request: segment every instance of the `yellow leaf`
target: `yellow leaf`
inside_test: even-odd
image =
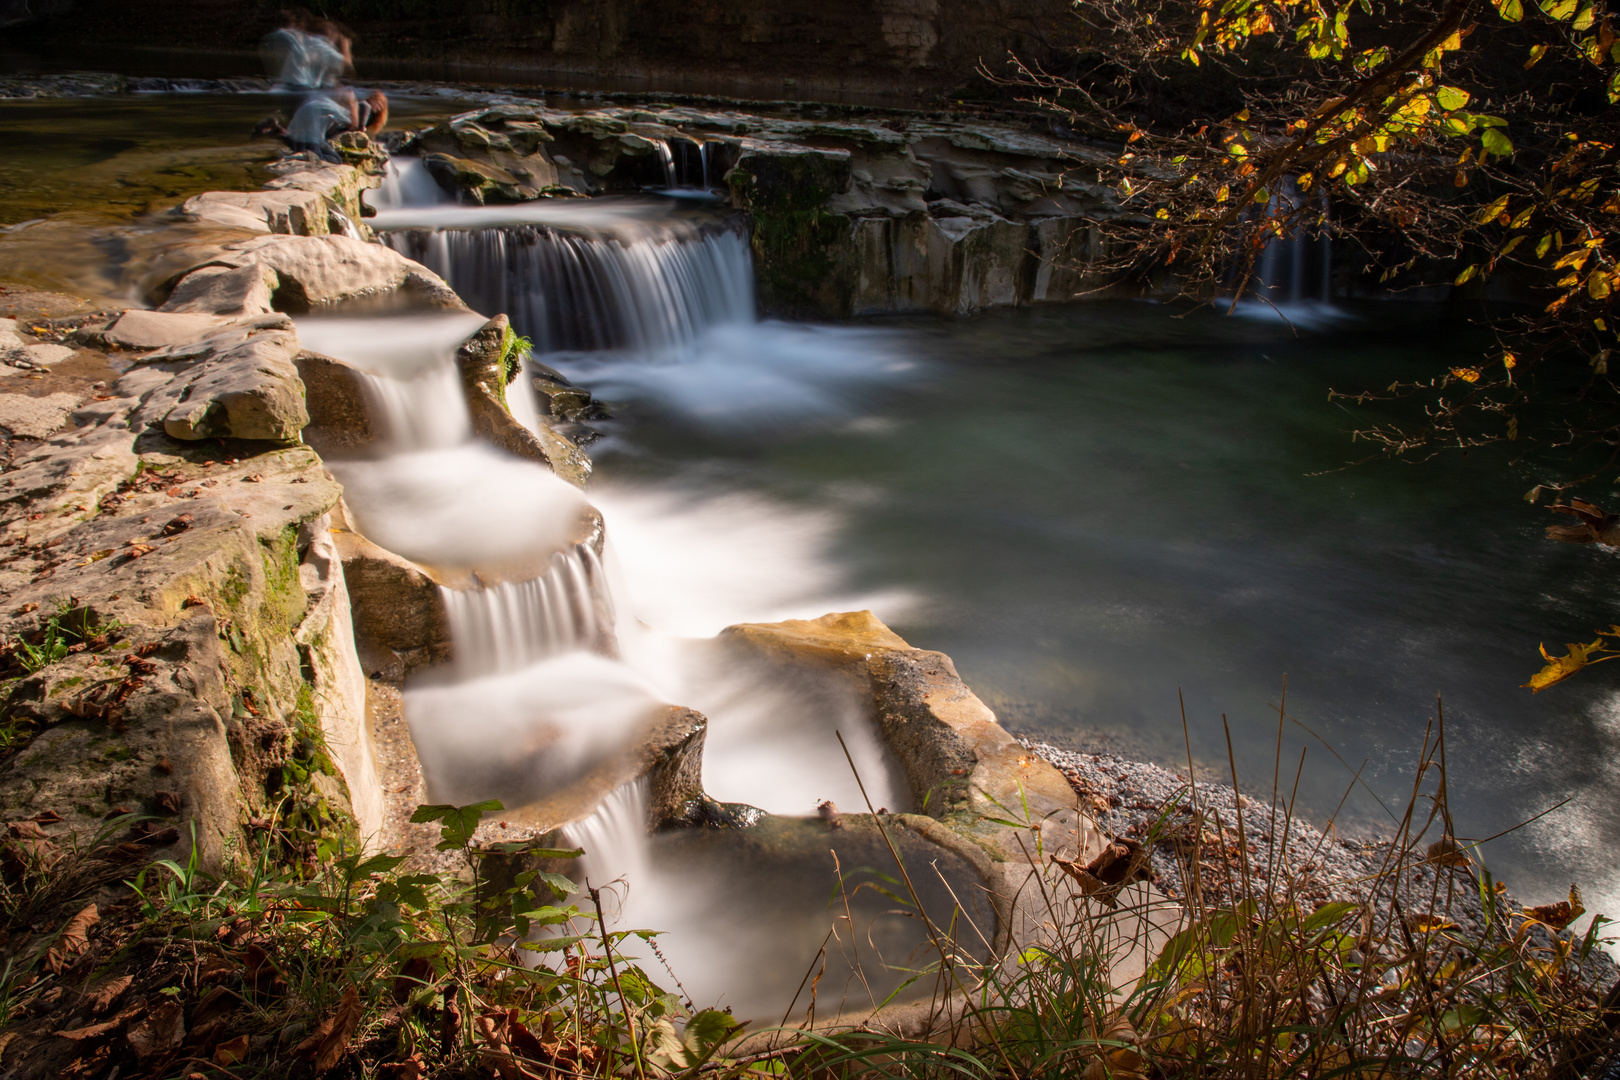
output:
[[[1560,901],[1555,903],[1524,909],[1526,915],[1546,925],[1555,931],[1562,931],[1585,912],[1582,896],[1577,886],[1571,885],[1568,901]]]
[[[1525,70],[1528,70],[1537,64],[1545,55],[1549,49],[1548,45],[1543,44],[1534,46],[1529,50],[1530,56],[1523,66]]]
[[[1563,21],[1569,20],[1575,15],[1578,5],[1578,0],[1541,0],[1540,5],[1545,12],[1556,20]]]
[[[1476,382],[1482,377],[1478,370],[1471,368],[1452,368],[1451,373],[1454,377],[1471,384]]]
[[[1222,185],[1218,190],[1215,197],[1216,203],[1224,203],[1227,199],[1229,195],[1229,189],[1228,185]]]
[[[1523,17],[1523,9],[1521,0],[1492,0],[1504,21],[1515,22],[1521,21]]]
[[[1590,29],[1595,22],[1595,12],[1591,3],[1581,8],[1572,24],[1572,29],[1576,31],[1584,31]]]
[[[1517,361],[1515,355],[1510,352],[1505,352],[1503,358],[1503,363],[1505,368],[1511,371],[1517,366]]]
[[[1454,285],[1460,286],[1466,283],[1476,275],[1479,269],[1478,264],[1471,264],[1460,272],[1454,280]]]
[[[1536,693],[1571,677],[1587,665],[1596,661],[1592,659],[1592,654],[1603,650],[1604,643],[1601,638],[1588,644],[1568,643],[1568,655],[1561,657],[1554,657],[1546,650],[1545,645],[1541,645],[1541,654],[1547,662],[1543,669],[1532,676],[1529,682],[1523,685]]]
[[[1503,195],[1474,215],[1474,220],[1480,224],[1488,224],[1504,212],[1509,202],[1509,195]]]
[[[1439,89],[1436,94],[1436,99],[1442,109],[1452,111],[1464,107],[1472,97],[1468,91],[1456,87],[1444,86]]]
[[[1609,296],[1611,292],[1611,283],[1608,275],[1600,269],[1592,273],[1587,280],[1587,288],[1589,296],[1596,300],[1601,300]]]

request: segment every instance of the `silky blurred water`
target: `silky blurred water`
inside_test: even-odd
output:
[[[663,393],[651,371],[594,449],[601,497],[658,490],[664,498],[747,497],[816,519],[824,587],[877,598],[878,611],[915,645],[949,652],[967,680],[1015,732],[1185,766],[1189,748],[1198,767],[1227,775],[1224,713],[1244,790],[1269,799],[1278,757],[1278,702],[1288,680],[1281,754],[1284,795],[1308,746],[1297,802],[1319,825],[1336,813],[1343,831],[1381,832],[1405,803],[1424,732],[1443,696],[1453,808],[1461,833],[1486,838],[1569,798],[1564,808],[1487,846],[1488,859],[1527,898],[1555,897],[1579,879],[1590,901],[1617,896],[1611,846],[1620,833],[1615,757],[1620,721],[1615,675],[1602,668],[1536,697],[1520,687],[1539,666],[1538,643],[1573,640],[1612,620],[1613,553],[1545,541],[1546,510],[1522,501],[1531,474],[1499,452],[1342,467],[1373,452],[1348,434],[1380,414],[1328,401],[1328,389],[1377,389],[1478,355],[1486,339],[1431,307],[1376,305],[1298,336],[1290,327],[1125,302],[947,320],[892,320],[861,328],[823,365],[807,354],[783,394],[812,394],[819,408],[794,417],[790,397],[765,425],[689,408],[706,384],[726,398],[724,368],[698,367],[703,380]],[[890,374],[875,381],[847,377],[863,351]],[[605,389],[621,391],[627,365],[617,365]]]

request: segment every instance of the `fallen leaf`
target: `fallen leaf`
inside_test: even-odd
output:
[[[414,1054],[409,1058],[400,1062],[382,1064],[378,1068],[378,1080],[420,1080],[426,1073],[426,1061],[418,1054]]]
[[[218,1046],[211,1059],[214,1064],[223,1068],[244,1060],[247,1055],[251,1039],[246,1035],[241,1035]]]
[[[145,821],[136,826],[136,841],[151,847],[164,847],[178,842],[180,836],[178,830],[171,826],[165,826],[157,822]]]
[[[273,991],[285,984],[278,967],[270,958],[266,950],[258,944],[249,944],[243,952],[242,957],[247,982],[260,992]]]
[[[1152,875],[1150,860],[1146,849],[1134,840],[1122,838],[1114,840],[1084,867],[1073,861],[1054,856],[1051,861],[1079,883],[1084,894],[1095,897],[1109,907],[1116,906],[1119,891],[1133,882],[1150,880]]]
[[[224,978],[238,968],[237,963],[226,957],[218,955],[208,955],[200,960],[196,977],[199,982],[206,982]],[[235,999],[235,995],[221,987],[210,994],[197,1008],[193,1016],[193,1023],[199,1023],[198,1015],[208,1005],[226,1005],[230,1008],[235,1008],[234,1003],[222,1001],[215,1003],[216,995],[223,994],[225,998]]]
[[[1408,917],[1406,921],[1409,929],[1416,933],[1432,932],[1453,929],[1457,929],[1457,924],[1442,917],[1429,914],[1417,914]]]
[[[306,1060],[312,1060],[314,1073],[319,1077],[333,1068],[344,1054],[357,1027],[363,1010],[356,987],[349,985],[344,991],[337,1009],[323,1020],[313,1033],[294,1049],[293,1056]]]
[[[454,1050],[461,1025],[461,1013],[453,1001],[448,1000],[448,994],[440,1018],[440,1053],[448,1058]]]
[[[126,548],[125,555],[130,559],[138,558],[155,550],[152,545],[130,542]]]
[[[1445,836],[1428,846],[1425,862],[1440,866],[1466,868],[1472,864],[1466,853],[1451,836]]]
[[[249,474],[243,477],[243,482],[254,483],[260,483],[263,479],[262,475],[256,473],[252,474]]]
[[[30,820],[36,823],[43,824],[53,824],[62,822],[64,820],[60,814],[53,810],[47,810],[33,816]]]
[[[177,1049],[184,1040],[185,1030],[182,1006],[178,1002],[168,1001],[156,1007],[143,1019],[130,1027],[125,1037],[139,1059],[143,1059]]]
[[[172,487],[165,492],[166,496],[172,498],[178,498],[184,495],[183,489],[179,487]]]
[[[186,513],[178,516],[167,522],[161,531],[162,536],[173,536],[185,531],[190,528],[194,520],[193,515]]]
[[[105,1021],[72,1029],[54,1032],[57,1036],[75,1041],[84,1041],[102,1036],[120,1027],[139,1012],[141,1006],[132,1006],[115,1016]]]
[[[200,597],[190,593],[183,602],[182,607],[187,608],[200,606],[204,606],[206,602]]]
[[[89,930],[100,921],[97,905],[90,903],[68,922],[48,951],[46,965],[51,972],[60,973],[68,967],[71,962],[87,950]]]
[[[92,1015],[99,1015],[107,1011],[127,990],[133,981],[133,977],[125,975],[98,983],[83,994],[82,1003],[90,1007]]]
[[[393,999],[396,1004],[403,1004],[413,992],[431,980],[434,972],[432,961],[426,957],[417,956],[405,961],[393,981],[392,992]]]
[[[1572,922],[1585,912],[1579,888],[1572,884],[1568,900],[1525,909],[1527,914],[1557,931],[1562,931]]]
[[[158,790],[154,792],[154,800],[159,808],[166,814],[174,814],[180,810],[182,803],[182,796],[177,792],[165,790]]]

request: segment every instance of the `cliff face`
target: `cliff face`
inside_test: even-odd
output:
[[[663,88],[678,89],[706,84],[773,97],[840,89],[893,93],[933,92],[973,82],[981,62],[996,70],[1011,52],[1047,63],[1062,63],[1062,49],[1073,43],[1078,26],[1063,0],[788,0],[768,5],[746,0],[483,0],[454,4],[427,0],[337,0],[322,7],[354,28],[362,67],[388,60],[430,61],[516,75],[576,74],[625,79],[656,79]],[[216,50],[250,50],[273,24],[277,4],[240,0],[11,0],[26,23],[15,28],[16,45],[177,47]]]

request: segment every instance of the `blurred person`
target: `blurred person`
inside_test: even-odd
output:
[[[362,131],[375,136],[387,121],[388,109],[386,96],[379,91],[357,91],[345,86],[307,94],[289,124],[283,126],[277,118],[267,119],[254,128],[253,135],[279,138],[294,152],[310,151],[328,162],[341,163],[341,156],[331,144],[333,138],[347,131]]]
[[[316,24],[305,9],[295,8],[281,12],[278,19],[281,25],[261,40],[260,53],[269,75],[278,88],[295,92],[330,88],[338,85],[345,70],[351,66],[351,47],[347,38],[336,25],[324,20]],[[323,31],[339,34],[341,46]]]

